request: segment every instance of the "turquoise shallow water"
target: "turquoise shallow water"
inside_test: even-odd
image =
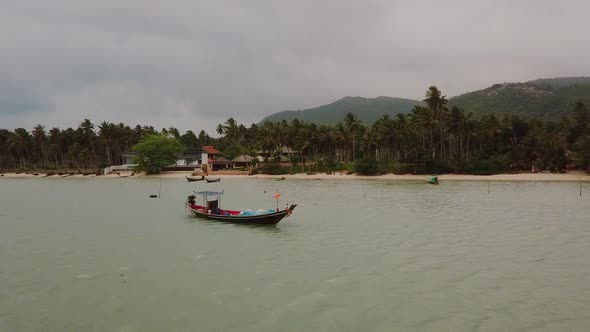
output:
[[[590,188],[586,184],[580,197],[578,183],[516,183],[492,182],[489,194],[487,182],[442,182],[438,187],[421,183],[372,180],[318,180],[224,179],[218,184],[191,184],[179,179],[162,180],[162,198],[149,200],[148,195],[158,191],[158,179],[0,179],[0,331],[533,331],[586,331],[590,325]],[[185,216],[184,199],[194,189],[224,189],[223,207],[243,209],[271,208],[276,205],[271,192],[279,188],[282,193],[281,206],[291,203],[299,204],[293,215],[275,227],[254,227],[217,223]]]

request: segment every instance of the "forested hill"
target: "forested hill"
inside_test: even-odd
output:
[[[355,114],[363,123],[370,124],[380,117],[384,114],[394,115],[398,113],[407,113],[416,105],[421,105],[421,101],[400,98],[386,97],[382,97],[373,98],[353,97],[345,97],[332,103],[314,108],[304,110],[279,112],[265,117],[261,122],[279,122],[283,120],[292,121],[290,120],[297,119],[308,122],[313,122],[317,124],[334,124],[342,120],[346,114],[350,112]]]
[[[566,77],[560,78],[539,79],[522,83],[505,83],[495,84],[488,88],[463,94],[449,99],[449,108],[456,106],[472,113],[474,118],[479,118],[484,115],[493,113],[498,114],[506,113],[531,118],[547,120],[558,120],[567,114],[574,106],[576,102],[581,101],[590,106],[590,77]],[[334,124],[342,120],[346,114],[350,112],[354,114],[365,124],[370,124],[385,114],[394,115],[398,113],[407,113],[416,105],[421,105],[421,101],[408,99],[387,97],[368,98],[358,97],[346,97],[332,103],[314,108],[304,110],[279,112],[266,117],[261,121],[278,122],[284,120],[290,121],[296,118],[303,121],[321,124]]]
[[[491,87],[450,98],[449,103],[450,107],[456,106],[473,113],[475,117],[493,113],[498,114],[507,113],[524,117],[548,120],[557,120],[568,114],[576,102],[580,101],[590,105],[590,77],[568,77],[566,78],[540,79],[521,83],[507,83],[495,84]]]

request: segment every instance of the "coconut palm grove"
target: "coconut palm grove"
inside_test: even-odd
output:
[[[590,165],[590,114],[584,102],[573,103],[567,115],[558,120],[544,120],[507,114],[487,114],[476,118],[470,110],[449,106],[446,96],[434,85],[427,89],[422,105],[415,106],[409,113],[392,116],[385,114],[372,123],[363,123],[353,111],[336,124],[319,124],[297,120],[268,122],[246,126],[231,118],[216,127],[217,137],[212,137],[203,130],[187,130],[183,135],[174,127],[159,130],[151,126],[106,122],[94,123],[88,119],[83,119],[77,128],[46,128],[42,123],[32,128],[0,129],[0,171],[60,171],[71,172],[94,171],[119,162],[121,154],[133,150],[135,146],[152,135],[163,135],[178,141],[187,150],[200,148],[204,145],[213,145],[229,159],[242,154],[255,155],[256,151],[278,152],[284,149],[299,152],[291,157],[292,167],[267,166],[258,170],[264,173],[278,174],[297,171],[316,172],[348,171],[363,174],[395,173],[400,174],[448,173],[487,174],[507,172],[538,171],[564,172],[571,169],[588,170]]]

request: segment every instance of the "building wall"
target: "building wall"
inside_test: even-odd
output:
[[[122,156],[122,159],[123,165],[137,165],[134,160],[135,157],[133,156]]]

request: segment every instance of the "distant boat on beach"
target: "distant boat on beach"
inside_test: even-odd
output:
[[[201,178],[190,177],[186,177],[187,181],[190,182],[202,181],[206,179],[205,178],[203,175]]]

